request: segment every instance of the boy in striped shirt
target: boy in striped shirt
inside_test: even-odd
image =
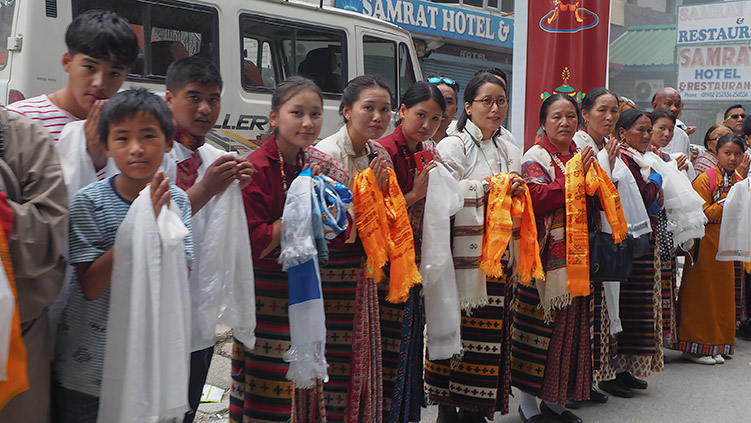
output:
[[[107,157],[98,138],[96,128],[100,111],[106,100],[118,91],[136,60],[139,48],[137,37],[127,20],[112,12],[100,10],[91,10],[76,17],[66,30],[65,40],[68,50],[63,54],[62,63],[64,69],[69,75],[68,81],[63,88],[51,94],[46,94],[9,104],[6,109],[39,121],[50,133],[54,140],[58,141],[63,127],[68,123],[86,118],[87,149],[97,171],[106,165]]]

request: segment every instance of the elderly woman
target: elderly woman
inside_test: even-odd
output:
[[[581,116],[578,105],[570,96],[557,94],[545,100],[541,106],[540,122],[545,134],[541,143],[530,148],[522,159],[522,174],[529,187],[537,223],[542,262],[545,272],[545,282],[534,283],[529,286],[517,283],[516,302],[513,312],[512,364],[512,384],[521,390],[519,414],[524,422],[546,421],[551,418],[567,422],[581,422],[580,418],[564,407],[567,400],[584,400],[589,398],[592,385],[589,296],[574,296],[567,286],[569,279],[566,256],[566,204],[565,187],[566,163],[575,158],[578,150],[573,140]],[[587,146],[580,151],[583,169],[588,169],[595,159],[592,147]],[[597,213],[596,207],[587,207],[588,217]],[[543,400],[539,408],[535,396]],[[588,279],[585,283],[588,292],[589,284]]]
[[[648,166],[643,159],[643,154],[649,151],[649,146],[652,139],[652,122],[647,114],[638,109],[626,110],[620,117],[615,128],[621,147],[622,158],[629,168],[635,179],[651,221],[650,247],[647,254],[633,261],[633,272],[627,283],[630,291],[621,298],[620,313],[623,331],[619,336],[617,367],[619,371],[614,382],[600,387],[618,396],[625,397],[633,396],[632,389],[647,389],[647,382],[638,378],[664,369],[664,341],[670,343],[673,305],[673,290],[675,278],[675,263],[673,242],[661,253],[661,244],[667,238],[658,236],[665,226],[666,218],[661,202],[662,177]],[[645,319],[644,310],[650,311]]]

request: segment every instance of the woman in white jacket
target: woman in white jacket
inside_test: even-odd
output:
[[[453,254],[462,313],[461,336],[464,351],[462,359],[442,360],[426,360],[425,377],[426,389],[429,401],[440,404],[438,422],[483,421],[498,411],[507,415],[510,381],[510,301],[512,297],[511,285],[506,277],[489,279],[479,268],[483,232],[476,229],[484,227],[484,206],[490,178],[501,172],[517,173],[513,177],[512,196],[524,193],[524,183],[519,175],[521,162],[520,152],[512,135],[501,126],[506,116],[508,105],[507,91],[504,81],[490,73],[481,73],[470,81],[464,93],[464,108],[456,126],[457,133],[443,139],[437,147],[445,165],[451,174],[460,184],[465,202],[465,207],[456,214],[453,233]],[[508,268],[512,263],[508,250],[503,262]],[[467,318],[470,314],[474,318],[494,324],[478,325],[476,320]]]

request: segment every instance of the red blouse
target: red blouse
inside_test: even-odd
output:
[[[554,164],[555,179],[552,183],[546,184],[526,184],[529,188],[534,210],[536,215],[542,216],[564,206],[565,202],[565,177],[559,166]],[[557,156],[564,165],[574,156],[578,149],[574,141],[570,141],[569,149],[570,153],[563,155],[552,143],[547,137],[544,137],[540,145],[553,156]]]
[[[261,147],[250,154],[247,159],[254,167],[256,171],[251,182],[242,192],[247,223],[248,227],[254,267],[275,269],[281,267],[277,260],[280,254],[280,247],[275,248],[263,258],[259,257],[260,253],[269,245],[272,239],[273,223],[282,216],[286,198],[283,185],[275,136],[271,136]],[[304,163],[314,162],[320,165],[322,173],[341,183],[346,183],[347,173],[341,164],[329,156],[312,147],[308,147],[304,150]],[[285,163],[284,167],[288,188],[302,169],[299,163]],[[336,245],[345,241],[349,235],[351,223],[345,232],[330,243]]]
[[[414,158],[414,154],[409,152],[408,146],[400,125],[395,128],[392,134],[386,136],[376,141],[384,147],[392,159],[393,167],[397,177],[400,188],[405,195],[413,189],[414,177],[416,170],[416,164]],[[424,142],[417,143],[416,151],[422,151],[424,148]]]

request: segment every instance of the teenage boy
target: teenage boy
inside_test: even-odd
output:
[[[117,94],[102,110],[99,125],[102,144],[122,173],[89,185],[77,193],[71,203],[71,217],[69,235],[69,260],[75,269],[71,283],[71,293],[58,332],[58,340],[53,368],[56,385],[56,418],[62,422],[96,422],[98,412],[108,324],[111,274],[113,263],[113,247],[118,229],[133,202],[146,185],[151,184],[151,197],[155,214],[159,214],[162,206],[173,200],[181,212],[181,219],[187,228],[191,227],[191,212],[190,203],[184,191],[170,184],[159,170],[165,155],[171,148],[171,138],[174,132],[171,113],[162,99],[144,90],[130,90]],[[189,262],[192,257],[192,237],[186,236],[183,249]]]
[[[55,93],[42,95],[10,104],[5,108],[41,122],[47,129],[54,140],[58,141],[63,127],[70,122],[86,119],[87,150],[97,171],[106,166],[107,156],[98,138],[96,126],[101,109],[106,101],[119,90],[137,57],[139,48],[137,37],[127,20],[112,12],[101,10],[90,10],[76,17],[66,30],[65,40],[68,49],[62,56],[62,67],[69,75],[66,85]]]
[[[20,313],[21,328],[27,356],[27,373],[30,389],[12,398],[4,407],[0,405],[0,422],[14,422],[47,423],[50,418],[50,343],[47,310],[57,294],[62,282],[65,265],[61,255],[68,228],[68,199],[65,189],[62,173],[52,138],[40,123],[14,113],[10,113],[0,110],[0,126],[2,130],[0,160],[8,165],[9,172],[0,172],[1,191],[6,195],[0,196],[0,209],[4,210],[2,219],[4,223],[10,221],[10,230],[6,229],[7,242],[17,289],[16,303]],[[18,393],[18,389],[12,389],[11,396]],[[6,385],[14,382],[10,380],[1,383]]]
[[[208,280],[202,280],[201,264],[222,258],[208,258],[210,254],[218,253],[216,245],[201,248],[207,241],[212,224],[228,224],[226,217],[223,222],[218,222],[219,217],[211,217],[216,213],[222,212],[229,216],[244,215],[240,191],[249,184],[253,170],[250,162],[220,150],[205,143],[205,136],[213,127],[219,115],[221,103],[222,78],[217,68],[208,60],[197,57],[188,57],[176,61],[169,66],[166,77],[166,100],[173,114],[176,125],[173,150],[166,156],[164,165],[165,173],[181,188],[187,192],[195,216],[193,236],[196,247],[196,262],[190,276],[192,312],[191,366],[188,397],[191,410],[185,417],[184,422],[189,423],[194,420],[214,350],[217,315],[201,311],[211,307],[206,305],[220,295],[216,285],[207,296]],[[217,195],[224,192],[235,179],[239,181],[238,188],[225,194],[237,196],[236,210],[219,210],[215,199]],[[246,286],[253,286],[252,271],[249,267],[243,271],[238,271],[229,283],[236,283]],[[248,246],[245,250],[231,252],[241,255],[246,266],[251,264],[249,241],[241,243]],[[248,304],[240,314],[254,312],[253,304]],[[248,237],[246,230],[235,233],[235,237]],[[219,254],[228,255],[230,251],[224,251]]]

